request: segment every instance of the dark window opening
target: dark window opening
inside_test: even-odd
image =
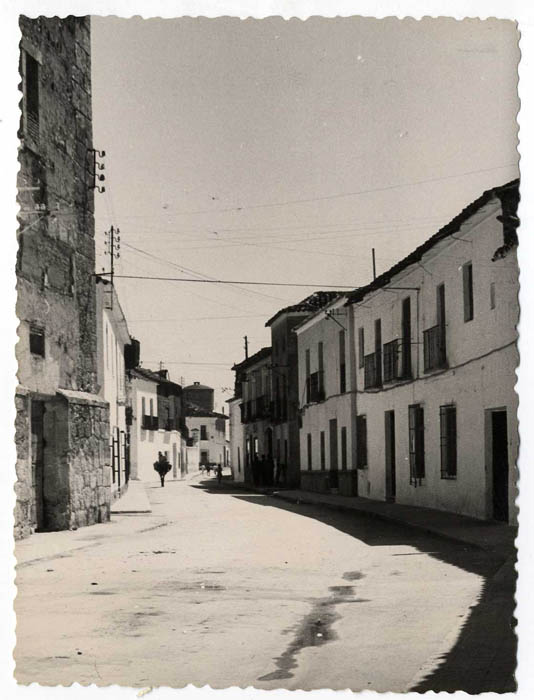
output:
[[[345,331],[341,330],[339,333],[339,351],[340,373],[340,393],[344,393],[346,390],[346,365],[345,338]]]
[[[358,337],[359,359],[359,368],[364,368],[364,328],[360,327],[358,330]]]
[[[359,415],[356,419],[356,449],[357,469],[364,469],[367,465],[367,423],[365,415]]]
[[[39,138],[39,64],[32,56],[27,53],[25,55],[25,86],[24,86],[26,129],[27,134],[36,142]]]
[[[321,466],[321,470],[325,470],[326,466],[325,443],[325,435],[324,431],[321,431],[320,436],[320,452]]]
[[[308,433],[307,436],[307,464],[308,470],[312,470],[312,437],[310,433]]]
[[[36,355],[41,357],[45,357],[45,333],[43,329],[35,327],[31,327],[29,341],[31,354]]]
[[[410,466],[410,484],[417,486],[425,476],[424,432],[424,408],[418,404],[409,406],[409,444]]]
[[[474,315],[473,284],[473,267],[471,261],[462,266],[463,278],[463,290],[464,312],[464,322],[467,322],[473,319]]]
[[[346,427],[342,427],[341,430],[341,469],[346,471],[347,467],[347,431]]]
[[[200,439],[202,440],[206,440],[208,439],[207,430],[207,426],[205,425],[201,425],[200,428]]]
[[[445,405],[440,407],[440,440],[441,462],[441,479],[455,479],[457,475],[457,435],[456,406],[452,405]]]

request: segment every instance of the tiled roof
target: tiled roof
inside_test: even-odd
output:
[[[236,363],[232,368],[232,370],[243,370],[255,364],[261,360],[269,356],[272,350],[270,346],[266,346],[258,351],[253,355],[239,363]]]
[[[367,294],[388,284],[394,276],[422,258],[424,254],[440,241],[459,231],[462,224],[496,196],[506,201],[512,208],[516,208],[519,197],[519,180],[514,180],[504,185],[487,190],[476,200],[463,209],[459,214],[426,241],[407,256],[366,286],[356,289],[348,294],[347,305],[361,301]]]
[[[139,376],[141,378],[160,384],[165,384],[170,385],[177,388],[181,390],[183,388],[174,382],[161,376],[158,372],[150,370],[146,368],[141,367],[137,367],[131,370],[131,374]]]
[[[286,313],[311,313],[316,311],[323,307],[342,294],[342,291],[316,291],[298,303],[284,308],[280,310],[264,324],[269,327],[277,318]]]
[[[190,401],[185,401],[185,412],[187,417],[212,417],[228,419],[230,417],[225,414],[214,411],[211,411],[196,404]]]

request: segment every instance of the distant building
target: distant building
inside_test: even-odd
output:
[[[334,291],[318,291],[310,295],[298,303],[284,308],[277,312],[265,325],[271,329],[272,363],[272,404],[270,408],[270,417],[272,424],[273,454],[278,463],[283,465],[288,485],[292,487],[298,487],[300,480],[301,458],[300,451],[298,411],[299,407],[298,358],[297,339],[294,329],[304,319],[336,298],[341,293]]]
[[[298,339],[300,412],[301,416],[300,443],[301,465],[301,486],[304,490],[328,492],[338,492],[343,495],[355,495],[357,491],[356,472],[353,468],[354,431],[352,418],[355,395],[353,390],[354,367],[351,366],[349,312],[345,305],[347,296],[341,294],[318,312],[309,316],[295,329]]]
[[[182,387],[169,379],[167,370],[153,371],[141,367],[137,367],[129,371],[129,377],[132,407],[131,452],[131,478],[150,481],[159,479],[153,467],[159,452],[163,453],[170,463],[172,468],[166,479],[180,479],[188,472],[187,453],[187,443],[188,433],[185,421],[182,399]]]
[[[352,334],[350,341],[355,356],[357,392],[354,425],[358,492],[360,496],[451,511],[480,518],[516,522],[518,434],[516,384],[518,303],[517,227],[518,181],[487,191],[420,247],[365,288],[353,291],[348,297]]]
[[[185,406],[186,422],[189,433],[198,444],[199,454],[199,465],[219,465],[226,467],[229,461],[229,451],[226,438],[226,423],[228,419],[228,415],[211,410],[188,401]],[[214,389],[206,388],[213,392]]]
[[[17,481],[16,485],[15,536],[25,536],[34,530],[61,530],[109,520],[110,504],[109,405],[98,395],[95,285],[93,277],[95,262],[93,178],[90,171],[92,139],[90,49],[90,19],[85,17],[41,18],[20,17],[21,33],[22,118],[20,127],[19,180],[20,227],[17,266],[17,312],[20,322],[17,352],[19,385],[16,396]]]
[[[184,402],[193,404],[207,411],[214,411],[214,389],[208,386],[204,385],[197,381],[194,382],[194,383],[183,388]]]
[[[241,399],[241,421],[243,425],[242,431],[231,432],[230,440],[232,452],[237,452],[242,438],[244,441],[245,455],[244,466],[244,481],[251,484],[259,485],[264,481],[258,465],[260,461],[266,459],[272,462],[275,457],[273,450],[273,430],[270,417],[271,413],[272,392],[271,375],[271,347],[265,347],[232,368],[236,373],[235,395]]]
[[[229,407],[230,450],[230,463],[232,470],[233,479],[237,482],[243,482],[245,478],[245,454],[246,456],[245,443],[244,426],[242,422],[242,397],[235,396],[226,401]]]
[[[97,325],[97,341],[98,345],[97,366],[98,383],[101,395],[109,405],[109,436],[111,475],[111,493],[112,499],[124,493],[129,480],[131,467],[130,448],[130,426],[127,390],[128,386],[126,372],[125,357],[132,344],[126,321],[116,291],[108,279],[96,275]]]

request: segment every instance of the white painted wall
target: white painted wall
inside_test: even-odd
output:
[[[313,316],[297,328],[299,361],[299,393],[302,416],[302,426],[300,430],[300,449],[301,471],[308,471],[308,433],[312,440],[312,471],[321,470],[320,437],[321,430],[325,432],[325,469],[330,470],[330,419],[337,419],[338,467],[341,471],[341,430],[344,426],[347,431],[347,469],[353,469],[352,458],[351,400],[350,392],[351,380],[350,358],[349,309],[343,305],[347,299],[343,297]],[[318,371],[318,343],[323,342],[323,357],[325,400],[318,403],[307,403],[306,388],[306,351],[310,349],[310,373]],[[345,330],[345,393],[340,393],[340,371],[339,334],[340,330]],[[325,309],[332,313],[331,317],[325,316]]]
[[[244,482],[245,448],[244,426],[241,422],[241,410],[242,398],[235,398],[228,401],[229,409],[230,448],[230,459],[234,482]]]
[[[217,421],[222,420],[226,421],[229,417],[224,418],[212,416],[205,417],[193,416],[186,416],[186,422],[190,436],[193,430],[198,429],[198,434],[199,440],[198,444],[199,452],[207,451],[209,461],[218,464],[224,465],[225,461],[226,443],[226,425],[223,430],[218,430],[216,425]],[[202,425],[206,425],[207,437],[206,441],[200,439]]]
[[[158,452],[167,453],[167,457],[172,466],[172,469],[165,478],[169,480],[181,478],[187,464],[186,445],[180,431],[146,430],[142,427],[142,406],[144,397],[147,414],[150,415],[150,400],[152,400],[152,407],[153,415],[157,417],[157,383],[137,377],[133,377],[132,382],[132,404],[134,408],[131,451],[132,455],[132,477],[146,482],[159,481],[159,476],[152,466],[158,457]]]
[[[486,447],[485,411],[505,406],[508,413],[509,495],[510,521],[515,522],[516,471],[514,467],[518,449],[517,426],[517,399],[514,388],[518,355],[515,347],[518,306],[517,261],[514,249],[503,259],[491,262],[492,255],[503,243],[502,225],[495,217],[501,213],[500,202],[495,198],[462,225],[460,232],[436,245],[422,260],[391,280],[389,287],[368,295],[363,301],[351,307],[354,314],[353,350],[358,354],[358,327],[364,327],[365,355],[374,351],[374,322],[378,317],[382,321],[382,344],[401,336],[401,309],[403,297],[410,296],[412,313],[412,355],[413,381],[387,385],[380,391],[364,391],[364,369],[357,369],[357,413],[367,415],[368,453],[368,468],[359,472],[359,494],[375,499],[385,498],[385,459],[384,410],[395,410],[396,435],[397,502],[448,510],[480,518],[491,518],[491,467]],[[436,324],[436,285],[445,283],[445,296],[448,369],[424,374],[423,330]],[[425,414],[425,477],[421,485],[413,486],[409,482],[408,405],[422,403]],[[456,480],[441,479],[439,407],[449,403],[456,404],[458,472]],[[469,261],[473,263],[474,319],[465,323],[464,316],[462,266]],[[495,309],[490,305],[490,286],[495,284]],[[392,287],[419,287],[420,291],[393,291]]]

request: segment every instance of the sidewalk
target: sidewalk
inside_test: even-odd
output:
[[[518,528],[493,521],[483,521],[449,512],[388,502],[375,501],[359,497],[310,492],[301,490],[280,490],[264,488],[253,488],[252,489],[292,503],[320,505],[333,509],[363,513],[369,516],[415,528],[451,540],[477,546],[505,560],[515,555],[514,543]],[[246,485],[236,484],[237,487],[251,488]]]
[[[143,481],[134,480],[130,480],[125,494],[115,501],[111,506],[111,514],[118,514],[122,515],[126,514],[151,513],[151,506],[146,492],[146,488]]]

